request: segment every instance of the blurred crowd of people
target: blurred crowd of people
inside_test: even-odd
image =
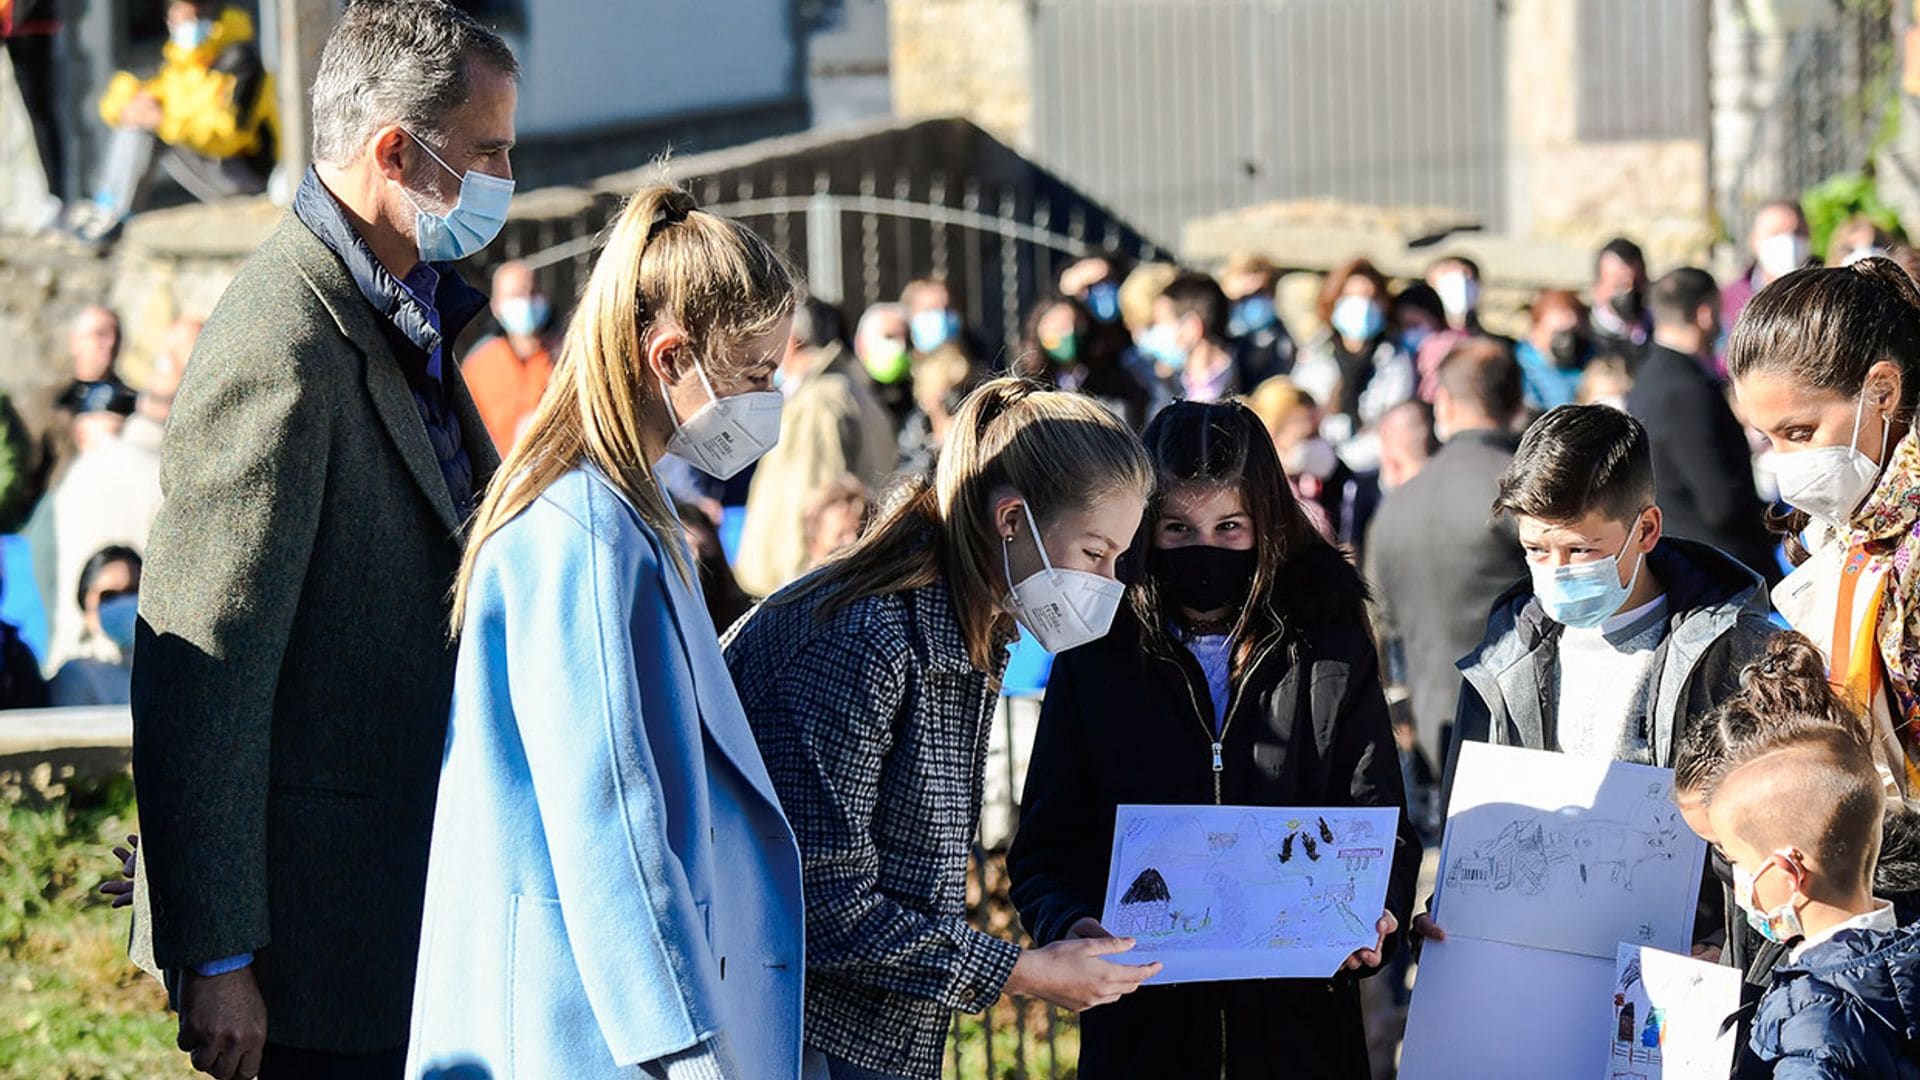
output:
[[[949,283],[924,277],[852,319],[817,299],[802,304],[776,382],[786,400],[781,439],[753,469],[723,482],[669,456],[660,471],[684,515],[719,628],[851,543],[894,479],[930,470],[961,400],[985,379],[1004,373],[1090,397],[1138,431],[1171,402],[1243,400],[1262,419],[1308,520],[1368,571],[1412,791],[1426,800],[1442,763],[1460,682],[1455,664],[1480,642],[1489,606],[1527,567],[1514,527],[1489,518],[1495,484],[1532,419],[1562,404],[1601,403],[1632,413],[1650,432],[1668,532],[1712,545],[1775,582],[1787,568],[1765,521],[1778,495],[1765,438],[1740,422],[1726,387],[1727,331],[1750,296],[1788,271],[1815,263],[1805,214],[1785,200],[1756,215],[1743,271],[1723,283],[1690,266],[1653,278],[1638,244],[1618,237],[1597,250],[1586,290],[1545,289],[1490,320],[1483,319],[1483,268],[1463,254],[1437,257],[1420,278],[1395,283],[1365,258],[1340,263],[1321,280],[1308,325],[1290,326],[1282,313],[1282,268],[1262,255],[1235,256],[1214,274],[1102,252],[1065,265],[1050,292],[1030,306],[1016,346],[993,349],[968,325]],[[503,453],[529,421],[544,391],[559,347],[556,306],[523,263],[498,268],[491,293],[496,332],[468,353],[464,371],[481,414]],[[1867,224],[1851,223],[1837,234],[1827,259],[1837,265],[1880,254],[1920,268],[1914,250]],[[1489,328],[1488,320],[1521,331],[1512,338]]]
[[[1753,293],[1791,270],[1814,263],[1805,215],[1784,200],[1756,215],[1743,271],[1724,283],[1686,266],[1652,280],[1640,247],[1621,237],[1598,249],[1588,290],[1541,289],[1524,307],[1524,333],[1505,337],[1482,322],[1482,267],[1464,255],[1442,255],[1417,279],[1395,283],[1365,258],[1343,262],[1322,278],[1309,326],[1290,327],[1282,315],[1281,268],[1262,255],[1235,256],[1214,274],[1102,252],[1069,263],[1027,314],[1017,348],[992,349],[968,326],[949,283],[924,277],[852,319],[818,299],[802,303],[775,380],[785,402],[780,441],[751,469],[724,482],[670,456],[660,472],[680,511],[719,628],[855,541],[895,479],[931,470],[961,401],[985,379],[1005,373],[1092,398],[1138,432],[1171,402],[1243,400],[1262,420],[1308,521],[1367,570],[1412,793],[1426,799],[1443,760],[1460,680],[1454,664],[1480,641],[1489,604],[1526,569],[1514,528],[1488,518],[1496,482],[1531,419],[1563,403],[1603,403],[1631,412],[1649,429],[1669,532],[1709,543],[1774,581],[1786,568],[1765,523],[1777,495],[1763,438],[1739,422],[1725,388],[1725,333]],[[29,545],[47,630],[32,659],[48,685],[15,673],[7,682],[9,704],[124,703],[131,641],[112,601],[138,590],[138,559],[159,503],[159,439],[200,323],[184,318],[169,328],[140,392],[119,378],[120,323],[112,311],[95,306],[77,316],[68,339],[73,379],[59,391],[52,431],[33,442],[9,409],[0,446],[0,505]],[[463,357],[463,374],[487,431],[503,454],[528,427],[553,374],[565,315],[525,263],[505,262],[492,274],[490,331]],[[1857,222],[1839,231],[1827,259],[1837,264],[1881,254],[1920,268],[1920,258],[1896,238]]]

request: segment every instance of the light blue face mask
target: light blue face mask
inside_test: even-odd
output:
[[[1087,291],[1085,299],[1090,312],[1095,319],[1103,323],[1113,323],[1120,317],[1118,285],[1112,282],[1100,282],[1090,287]]]
[[[130,655],[133,649],[137,622],[138,594],[127,593],[101,601],[98,614],[103,636],[113,643],[123,654]]]
[[[215,26],[211,20],[196,19],[172,26],[169,31],[169,37],[172,44],[181,49],[195,50],[211,38]]]
[[[960,317],[950,309],[927,309],[912,315],[909,326],[910,334],[915,351],[925,354],[935,351],[958,335],[960,328]]]
[[[1277,321],[1277,314],[1272,296],[1262,293],[1256,293],[1243,298],[1234,305],[1229,321],[1228,332],[1231,337],[1239,338],[1266,329]]]
[[[1149,328],[1138,343],[1141,351],[1157,363],[1174,371],[1183,371],[1188,359],[1188,351],[1180,346],[1177,336],[1177,326],[1172,323],[1158,323]]]
[[[517,297],[500,301],[497,316],[503,329],[511,334],[529,337],[545,328],[549,315],[549,304],[546,297],[536,294],[526,297]]]
[[[453,169],[423,140],[409,131],[409,135],[443,169],[460,179],[460,194],[456,205],[444,215],[426,212],[403,187],[402,193],[416,209],[416,238],[420,259],[429,262],[457,261],[480,251],[495,239],[504,225],[515,185],[514,181],[473,170],[460,173]]]
[[[1566,627],[1591,630],[1619,611],[1632,591],[1645,557],[1639,557],[1626,583],[1622,585],[1617,564],[1637,535],[1640,517],[1636,517],[1619,554],[1590,562],[1570,564],[1562,567],[1530,566],[1530,573],[1535,593],[1548,617]]]

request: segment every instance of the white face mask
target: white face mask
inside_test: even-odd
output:
[[[663,381],[660,388],[676,428],[667,445],[667,450],[719,480],[731,479],[771,449],[779,439],[784,396],[776,391],[756,391],[723,398],[716,395],[702,365],[696,360],[693,367],[710,401],[683,424],[679,419]]]
[[[1450,319],[1459,319],[1476,309],[1479,296],[1479,284],[1463,272],[1453,271],[1440,276],[1434,286],[1442,302],[1443,307]]]
[[[1824,447],[1774,455],[1773,466],[1782,500],[1837,529],[1846,529],[1855,511],[1877,485],[1881,466],[1856,448],[1864,407],[1864,395],[1857,405],[1852,436],[1847,445]],[[1883,448],[1890,432],[1890,418],[1883,417]]]
[[[1028,505],[1022,507],[1044,568],[1013,586],[1006,601],[1008,608],[1047,652],[1056,654],[1106,636],[1126,589],[1119,581],[1089,572],[1053,568]],[[1011,537],[1003,545],[1003,565],[1008,582],[1013,581],[1010,560]]]
[[[1806,266],[1811,245],[1807,237],[1790,232],[1767,237],[1761,241],[1755,252],[1758,265],[1771,278],[1777,278]]]

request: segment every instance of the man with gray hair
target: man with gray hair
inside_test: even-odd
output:
[[[133,681],[134,751],[156,962],[168,971],[180,1017],[179,1044],[197,1069],[216,1077],[400,1077],[404,1067],[432,816],[453,680],[449,593],[462,553],[464,524],[499,460],[447,347],[487,303],[449,265],[488,244],[502,227],[510,194],[518,63],[501,39],[443,0],[357,0],[346,7],[323,52],[312,95],[314,161],[287,216],[244,266],[206,323],[171,416],[161,470],[165,499],[149,546]]]

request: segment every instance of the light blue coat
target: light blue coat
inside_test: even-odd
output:
[[[598,472],[577,469],[484,543],[470,590],[432,839],[407,1076],[484,1075],[491,1079],[634,1077],[632,1066],[691,1048],[717,1032],[740,1077],[775,1080],[800,1073],[804,956],[798,851],[756,748],[697,587],[685,584],[654,533]]]

